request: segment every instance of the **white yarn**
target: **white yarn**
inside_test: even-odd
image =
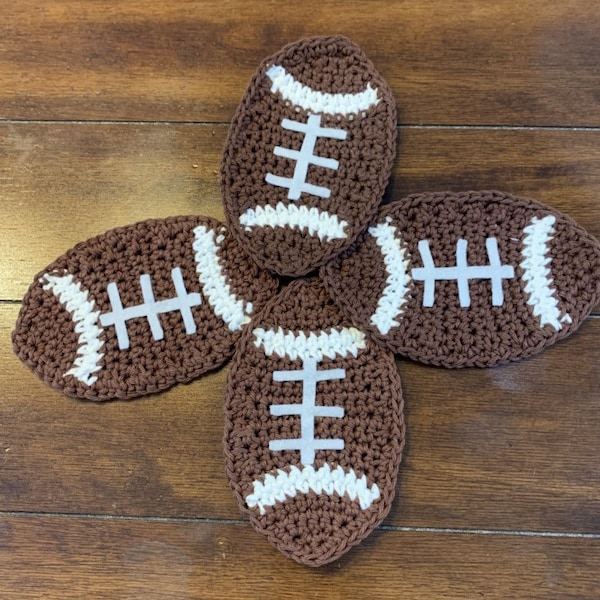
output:
[[[272,81],[271,92],[275,93],[279,92],[284,100],[315,114],[343,115],[345,116],[365,111],[379,103],[377,88],[372,88],[369,82],[364,91],[357,93],[335,94],[317,91],[299,82],[280,65],[272,65],[266,72],[267,77]]]
[[[359,351],[366,347],[366,337],[363,332],[353,327],[336,329],[332,329],[329,333],[322,331],[318,333],[310,332],[308,336],[302,331],[295,332],[291,331],[286,333],[280,326],[277,330],[267,330],[259,328],[253,330],[256,348],[263,347],[266,356],[277,355],[281,357],[287,357],[293,360],[299,358],[303,360],[314,359],[321,361],[325,356],[333,360],[337,356],[344,357],[350,355],[356,357]]]
[[[253,484],[253,492],[245,498],[247,506],[251,508],[258,507],[261,516],[266,513],[266,508],[295,497],[298,493],[308,494],[311,490],[317,494],[346,496],[352,501],[358,501],[361,509],[366,511],[380,496],[379,487],[374,483],[370,488],[366,476],[358,477],[352,468],[346,472],[340,465],[333,469],[327,463],[317,470],[312,466],[305,466],[301,469],[295,466],[291,466],[289,472],[278,469],[276,475],[266,474],[263,481],[255,480]]]
[[[238,331],[246,324],[250,322],[253,306],[251,302],[246,302],[236,297],[227,281],[218,257],[219,245],[223,242],[226,229],[222,228],[219,237],[205,225],[199,225],[194,230],[195,241],[193,243],[193,249],[195,253],[196,269],[202,288],[203,293],[217,316],[221,317],[231,331]]]
[[[279,203],[274,207],[268,205],[264,207],[259,206],[249,209],[240,216],[240,223],[249,232],[255,227],[285,227],[296,228],[302,231],[307,230],[310,236],[318,236],[321,241],[325,241],[348,238],[345,229],[348,225],[346,221],[338,219],[337,215],[322,211],[315,207],[309,208],[303,205]]]
[[[43,289],[51,292],[71,315],[75,326],[74,331],[79,334],[78,341],[77,355],[71,368],[63,375],[71,375],[86,385],[91,386],[99,379],[93,375],[103,368],[98,364],[105,354],[99,352],[105,342],[99,339],[103,329],[98,326],[99,311],[94,311],[95,304],[93,300],[88,298],[88,291],[83,289],[80,282],[75,282],[72,274],[59,276],[46,273],[40,279]]]
[[[526,234],[523,242],[524,246],[521,252],[523,259],[520,265],[523,270],[523,279],[526,283],[525,292],[529,295],[528,304],[532,307],[534,316],[538,317],[541,326],[552,325],[556,331],[562,330],[563,323],[572,323],[572,318],[567,314],[561,315],[554,289],[550,266],[552,261],[548,245],[555,232],[554,226],[556,219],[552,214],[540,219],[536,217],[532,218],[529,225],[524,228]]]
[[[387,217],[385,222],[369,228],[369,234],[373,236],[382,254],[386,272],[386,282],[384,290],[378,301],[377,307],[371,318],[371,322],[384,335],[388,334],[391,328],[399,326],[400,322],[398,318],[402,315],[404,306],[408,300],[408,292],[411,279],[408,270],[410,260],[406,249],[400,246],[400,241],[396,236],[397,227],[390,225],[392,218]]]

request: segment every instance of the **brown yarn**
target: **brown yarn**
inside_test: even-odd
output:
[[[431,307],[423,307],[424,283],[412,278],[408,286],[407,301],[397,319],[398,323],[385,334],[371,321],[386,286],[387,272],[382,253],[371,233],[365,232],[354,247],[321,269],[321,275],[331,295],[352,321],[394,352],[422,362],[447,367],[490,366],[531,356],[575,331],[600,299],[600,248],[597,241],[568,217],[533,200],[519,198],[497,191],[455,193],[445,192],[413,195],[382,208],[374,221],[374,226],[388,223],[396,228],[395,237],[409,258],[409,270],[423,266],[418,243],[428,239],[435,265],[439,267],[456,266],[457,239],[468,240],[468,265],[489,265],[485,239],[491,237],[497,239],[501,263],[514,266],[514,277],[502,280],[503,300],[502,306],[492,306],[490,280],[474,279],[469,281],[470,307],[459,305],[456,281],[435,281],[435,304]],[[549,237],[547,258],[551,258],[550,287],[562,320],[559,331],[550,324],[542,325],[529,302],[522,266],[525,229],[534,217],[540,219],[555,216],[554,233]],[[396,275],[400,273],[401,265],[395,263],[391,268]]]
[[[201,224],[220,237],[224,231],[222,224],[208,217],[183,216],[159,220],[150,220],[110,231],[77,245],[36,276],[24,299],[13,336],[13,349],[20,359],[50,386],[68,395],[91,400],[126,399],[164,390],[178,383],[189,382],[203,373],[218,367],[231,357],[241,331],[230,331],[222,318],[215,313],[199,280],[194,252],[194,229]],[[51,291],[44,290],[40,279],[47,273],[61,277],[70,273],[95,302],[95,310],[104,313],[113,310],[106,291],[109,282],[116,282],[124,308],[144,303],[139,276],[148,273],[156,301],[175,297],[175,290],[171,270],[180,267],[187,292],[201,294],[201,304],[191,308],[197,332],[187,335],[180,311],[165,312],[158,317],[164,333],[163,340],[155,340],[146,317],[127,320],[130,347],[120,351],[114,326],[104,327],[100,337],[103,343],[96,382],[89,386],[66,373],[72,368],[80,345],[79,334],[74,331],[73,311],[68,311]],[[227,283],[238,297],[253,304],[257,312],[277,291],[278,281],[258,269],[228,234],[218,248],[218,260]]]
[[[404,441],[403,403],[399,378],[392,355],[369,340],[356,357],[336,355],[334,359],[324,357],[317,370],[345,369],[345,379],[321,381],[317,384],[316,405],[344,407],[344,418],[315,418],[315,439],[344,439],[344,450],[317,450],[313,468],[318,469],[327,463],[333,468],[354,469],[358,477],[365,475],[370,485],[376,482],[382,495],[365,511],[345,494],[301,493],[267,507],[264,514],[247,505],[246,497],[252,493],[254,480],[263,481],[266,474],[277,475],[279,470],[289,474],[291,466],[303,467],[297,450],[271,451],[268,444],[272,440],[301,437],[300,419],[299,415],[277,416],[270,415],[270,405],[281,403],[295,405],[302,403],[303,384],[296,381],[276,382],[274,371],[296,371],[303,368],[303,359],[266,354],[265,349],[257,344],[253,328],[311,335],[352,326],[332,302],[320,281],[316,279],[295,280],[269,303],[244,333],[236,350],[229,375],[226,394],[224,447],[227,476],[242,511],[248,515],[254,527],[284,554],[305,565],[318,566],[335,560],[370,533],[387,516],[395,491],[396,479]]]
[[[343,36],[304,39],[289,45],[263,62],[252,79],[231,124],[221,167],[222,187],[227,221],[233,235],[261,267],[281,275],[300,276],[323,264],[353,242],[377,210],[390,176],[396,148],[396,110],[391,90],[359,47]],[[338,170],[313,165],[309,166],[306,182],[330,189],[330,198],[325,198],[303,192],[298,200],[288,200],[288,189],[265,182],[268,173],[287,178],[294,177],[295,161],[273,154],[276,146],[299,151],[305,138],[302,133],[284,129],[281,122],[285,118],[304,124],[313,112],[283,99],[281,92],[272,92],[267,70],[274,65],[280,65],[301,84],[325,93],[354,94],[362,92],[369,85],[377,90],[378,104],[355,115],[321,114],[321,127],[340,129],[347,132],[346,141],[319,137],[314,148],[314,155],[339,160]],[[279,204],[325,211],[348,223],[345,238],[323,241],[314,233],[294,227],[246,227],[240,223],[240,215],[257,207],[274,207]],[[312,214],[310,227],[318,225],[319,217]]]

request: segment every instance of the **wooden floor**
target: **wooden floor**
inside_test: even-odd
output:
[[[152,398],[98,405],[71,400],[45,387],[11,354],[10,337],[23,295],[36,273],[77,242],[114,227],[147,218],[192,213],[223,217],[217,172],[228,123],[258,62],[284,45],[306,35],[344,33],[362,46],[392,87],[400,109],[398,157],[386,200],[425,190],[498,189],[538,199],[568,214],[600,237],[600,6],[588,0],[474,1],[269,2],[0,0],[0,599],[401,599],[476,598],[565,600],[600,598],[600,311],[597,307],[578,333],[534,359],[489,370],[446,371],[398,360],[407,408],[408,441],[394,505],[383,526],[338,562],[314,571],[287,560],[258,536],[240,514],[225,479],[221,445],[225,370]]]

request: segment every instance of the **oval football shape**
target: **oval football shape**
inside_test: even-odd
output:
[[[494,191],[456,193],[429,193],[414,195],[384,207],[353,249],[340,256],[321,270],[321,275],[331,295],[352,321],[394,352],[425,363],[447,367],[488,367],[534,355],[575,331],[600,299],[600,248],[597,241],[568,217],[538,202]]]
[[[36,276],[24,299],[13,336],[13,347],[19,358],[50,386],[70,396],[94,400],[127,399],[164,390],[177,383],[188,382],[205,372],[217,368],[232,356],[236,342],[254,314],[277,292],[278,284],[274,278],[258,269],[217,220],[206,217],[186,216],[142,222],[110,231],[77,245]]]
[[[321,282],[316,279],[295,280],[270,302],[244,333],[234,356],[227,383],[224,445],[227,475],[242,511],[248,515],[254,527],[284,554],[305,565],[318,566],[335,560],[365,537],[387,514],[393,499],[404,440],[403,404],[399,377],[392,354],[371,341],[350,323],[333,304]]]
[[[264,60],[253,77],[233,119],[224,151],[221,171],[226,217],[232,233],[260,266],[269,271],[288,276],[303,276],[352,244],[377,211],[390,175],[396,149],[396,108],[390,89],[360,48],[344,37],[315,37],[290,44],[274,55]]]

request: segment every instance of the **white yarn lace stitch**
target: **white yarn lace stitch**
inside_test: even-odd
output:
[[[529,295],[528,304],[532,307],[534,316],[538,317],[542,327],[548,324],[552,325],[556,331],[562,330],[563,323],[572,323],[572,318],[567,314],[562,316],[558,304],[558,299],[554,296],[553,281],[550,266],[552,259],[549,255],[549,249],[548,245],[555,232],[554,225],[556,220],[553,214],[542,218],[533,217],[529,225],[524,228],[526,234],[523,243],[523,248],[521,252],[523,259],[519,266],[523,269],[523,279],[526,283],[525,292]]]
[[[278,203],[275,207],[270,206],[250,208],[240,216],[240,223],[248,231],[257,226],[262,227],[266,226],[271,228],[282,227],[298,228],[301,232],[306,229],[311,236],[317,235],[321,241],[325,241],[337,239],[344,239],[348,236],[344,229],[349,225],[346,221],[338,219],[337,215],[322,211],[315,207],[309,208],[303,205]]]
[[[371,322],[384,335],[388,334],[391,328],[399,326],[400,322],[397,318],[402,315],[404,305],[408,300],[408,291],[411,280],[408,270],[409,258],[406,249],[400,246],[400,242],[396,237],[397,228],[391,225],[392,219],[388,216],[385,223],[380,223],[368,229],[369,234],[373,236],[382,254],[386,272],[386,282],[384,290],[378,301],[377,307],[371,318]]]
[[[272,65],[266,72],[267,77],[272,81],[271,92],[275,93],[279,92],[284,100],[315,114],[343,115],[345,116],[365,111],[374,106],[379,102],[377,90],[371,87],[370,82],[364,91],[357,93],[335,94],[317,91],[299,82],[280,65]]]
[[[200,282],[203,287],[202,291],[217,316],[221,317],[231,331],[238,331],[246,324],[250,322],[253,306],[251,302],[245,302],[235,296],[227,282],[218,256],[218,247],[224,240],[225,229],[223,227],[218,236],[204,225],[199,225],[194,230],[195,241],[193,243],[193,249],[195,253],[196,269]]]
[[[340,465],[333,469],[327,463],[317,470],[312,466],[305,466],[301,469],[292,465],[288,473],[278,468],[277,475],[265,474],[264,481],[256,480],[253,484],[253,492],[245,498],[247,506],[251,508],[257,507],[261,515],[266,514],[266,508],[285,501],[289,498],[294,498],[298,493],[308,494],[311,490],[317,494],[346,496],[352,501],[358,501],[361,509],[366,511],[380,496],[379,487],[374,483],[370,488],[366,476],[358,478],[353,468],[346,472]]]
[[[52,292],[59,301],[71,315],[75,326],[74,331],[79,334],[78,341],[77,355],[71,368],[64,375],[71,375],[86,385],[91,386],[99,379],[94,374],[103,368],[99,363],[104,354],[99,352],[105,342],[99,339],[103,329],[97,325],[100,311],[94,311],[95,304],[93,300],[89,299],[87,290],[82,290],[80,282],[75,282],[72,274],[61,276],[46,273],[39,279],[44,290]]]
[[[307,336],[303,331],[295,332],[291,331],[286,333],[280,326],[277,330],[266,330],[261,328],[253,329],[256,348],[263,346],[266,356],[275,354],[281,357],[288,357],[292,360],[299,358],[305,360],[311,358],[321,362],[325,356],[333,360],[336,356],[344,357],[348,355],[357,356],[358,352],[366,347],[366,337],[364,333],[353,327],[348,328],[332,329],[330,333],[324,332],[317,333],[312,332]]]

